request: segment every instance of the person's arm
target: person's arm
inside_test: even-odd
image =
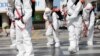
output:
[[[73,4],[75,3],[70,0],[68,0],[67,7],[68,8],[66,8],[69,15],[72,15],[74,11],[75,5]]]
[[[45,21],[49,19],[47,17],[44,11],[43,18]]]
[[[31,20],[32,15],[32,11],[31,4],[31,0],[23,0],[23,8],[24,12],[23,21],[25,24],[30,18]]]
[[[7,14],[12,21],[16,20],[14,18],[14,1],[12,0],[8,0],[8,3]]]
[[[71,16],[70,15],[69,20],[71,20],[71,21],[75,19],[75,17],[76,19],[79,13],[82,9],[83,8],[83,4],[79,1],[77,5],[76,6],[75,10]]]
[[[93,28],[95,20],[95,14],[93,10],[90,15],[90,20],[88,29],[91,30],[89,29]]]

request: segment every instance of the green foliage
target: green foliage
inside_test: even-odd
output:
[[[33,16],[33,21],[43,21],[43,13],[45,12],[41,11],[36,11],[35,14],[34,18]]]

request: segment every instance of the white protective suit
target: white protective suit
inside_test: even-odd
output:
[[[88,28],[87,39],[87,45],[89,46],[93,46],[93,38],[94,34],[93,36],[94,32],[94,28],[95,16],[93,9],[92,11],[93,7],[91,3],[88,3],[84,9],[83,10],[83,17],[84,21]]]
[[[58,19],[57,21],[58,15],[54,12],[52,13],[52,11],[48,8],[46,8],[43,16],[45,20],[46,32],[47,39],[48,41],[47,46],[49,47],[53,44],[55,43],[55,47],[59,47],[60,45],[59,40],[57,35],[58,23]],[[48,14],[49,14],[52,19],[52,25],[49,21],[48,18]],[[53,33],[53,38],[52,36]],[[51,16],[51,12],[52,14]],[[53,24],[53,28],[52,26]],[[48,12],[49,12],[50,13],[48,13]]]
[[[70,45],[68,49],[69,52],[72,53],[79,51],[79,47],[78,44],[81,32],[82,28],[82,15],[78,13],[82,10],[83,6],[83,4],[79,1],[75,6],[74,2],[75,4],[75,0],[68,0],[67,8],[68,12],[67,10],[68,13],[66,21],[67,20],[69,34],[69,39]]]
[[[23,4],[21,1],[22,0],[14,0],[14,4],[15,8],[14,12],[15,27],[16,39],[16,46],[18,50],[18,52],[17,56],[34,56],[32,44],[31,38],[32,36],[32,31],[31,33],[32,29],[32,21],[31,17],[32,13],[31,4],[31,0],[23,0]],[[13,13],[11,12],[10,12],[7,14],[12,16]],[[23,13],[23,18],[21,18],[21,17]],[[21,19],[18,19],[19,18]]]
[[[15,31],[15,25],[13,21],[15,21],[14,18],[13,10],[14,8],[14,0],[8,0],[8,9],[7,14],[9,17],[11,21],[10,31],[10,35],[12,43],[10,47],[13,48],[15,48],[16,44],[16,40]]]

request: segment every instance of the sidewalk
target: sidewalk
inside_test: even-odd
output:
[[[32,37],[33,41],[34,39],[37,40],[42,39],[46,39],[45,33],[45,29],[41,29],[39,30],[33,30],[32,33]],[[62,39],[64,38],[68,38],[68,31],[66,30],[59,30],[58,33],[58,37]]]

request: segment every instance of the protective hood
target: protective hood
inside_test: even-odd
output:
[[[51,12],[51,9],[47,7],[45,10],[45,12]]]

